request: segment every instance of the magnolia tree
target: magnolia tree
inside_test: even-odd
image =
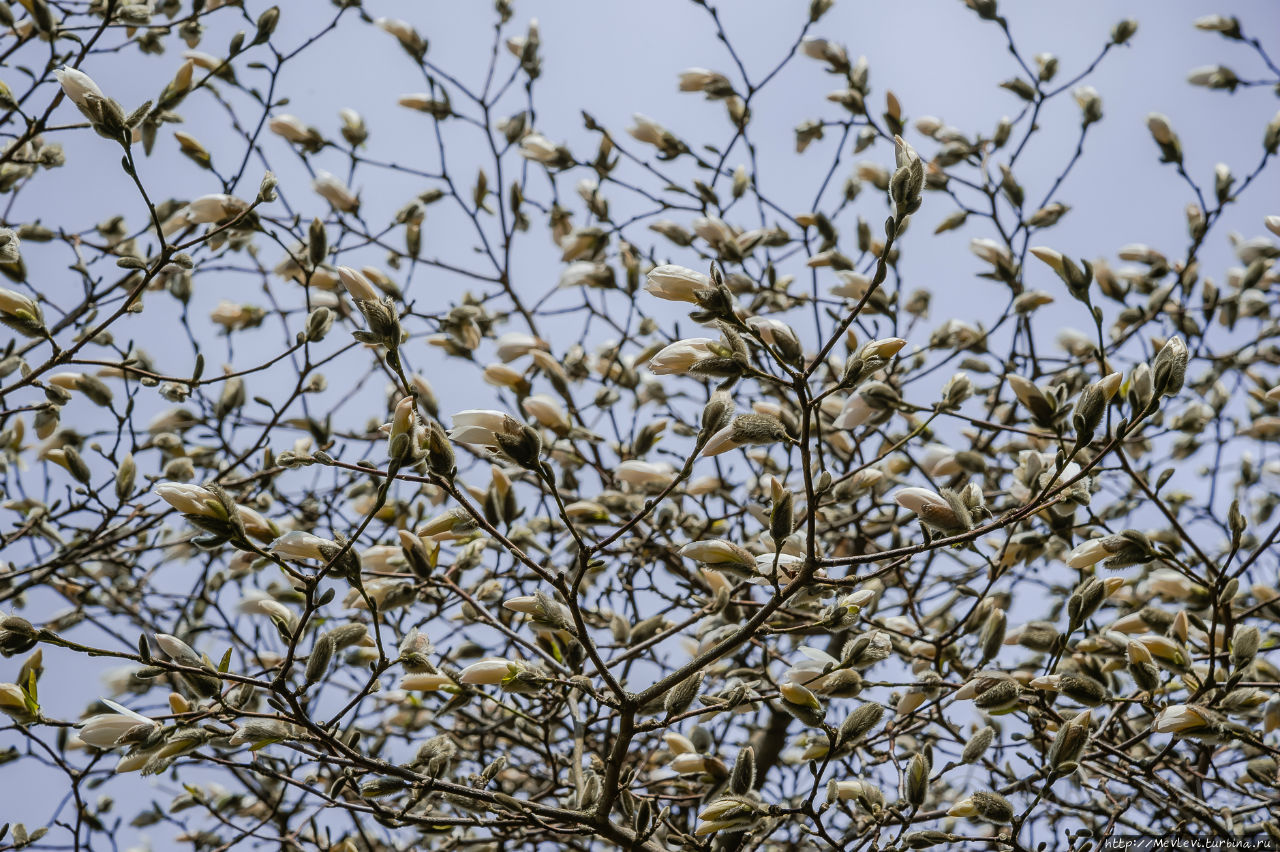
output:
[[[541,121],[543,34],[499,0],[476,69],[441,67],[428,43],[452,38],[444,21],[379,18],[356,1],[258,7],[219,0],[0,4],[4,38],[1,270],[0,469],[5,497],[0,572],[4,847],[100,849],[146,834],[167,848],[444,849],[1080,849],[1108,834],[1275,838],[1280,670],[1276,664],[1280,361],[1273,305],[1280,216],[1230,217],[1274,177],[1280,117],[1240,107],[1230,132],[1253,151],[1241,171],[1188,169],[1174,121],[1154,112],[1133,134],[1184,199],[1186,230],[1153,247],[1095,232],[1089,260],[1061,250],[1054,227],[1107,198],[1062,201],[1107,110],[1090,77],[1140,35],[1136,20],[1100,26],[1091,56],[1029,55],[994,0],[966,0],[971,26],[1007,47],[1010,77],[986,95],[1013,114],[990,128],[911,118],[830,25],[831,0],[811,0],[765,57],[738,51],[712,4],[693,2],[688,23],[706,28],[706,65],[654,85],[708,100],[704,143],[638,114],[631,127]],[[375,98],[415,111],[413,133],[378,135],[352,107],[320,125],[289,112],[290,69],[323,51],[329,74],[351,74],[342,40],[376,39]],[[1280,85],[1280,70],[1245,21],[1215,15],[1194,20],[1206,50],[1231,54],[1248,75],[1220,65],[1192,70],[1188,83],[1228,93]],[[797,65],[827,82],[785,93],[813,109],[791,138],[761,106]],[[945,294],[906,284],[912,261],[957,248]],[[761,141],[782,132],[795,152],[768,162]]]

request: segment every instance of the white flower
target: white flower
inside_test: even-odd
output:
[[[417,38],[417,34],[414,28],[406,21],[399,19],[384,17],[380,17],[374,20],[374,25],[385,32],[392,35],[402,42],[409,42]]]
[[[378,301],[380,297],[377,290],[368,278],[361,272],[351,267],[341,265],[338,269],[338,277],[352,298],[358,301]]]
[[[21,294],[6,288],[0,288],[0,313],[18,316],[25,314],[33,317],[39,315],[38,305],[31,299]]]
[[[1197,18],[1194,22],[1194,26],[1198,29],[1206,31],[1228,32],[1239,27],[1239,22],[1233,18],[1229,18],[1220,14],[1210,14]]]
[[[621,481],[637,486],[655,485],[664,486],[670,483],[675,475],[674,468],[668,463],[654,463],[637,460],[628,460],[619,464],[615,471],[615,476]]]
[[[633,115],[634,125],[626,131],[634,138],[641,142],[657,146],[663,145],[667,132],[661,125],[644,115],[638,113]]]
[[[497,432],[509,433],[519,430],[520,424],[504,412],[492,410],[472,410],[461,411],[453,416],[453,428],[448,432],[450,439],[458,443],[471,444],[498,448]]]
[[[160,633],[155,635],[155,639],[161,650],[175,662],[181,665],[196,667],[202,666],[204,662],[203,658],[184,642],[173,635]]]
[[[99,699],[105,704],[113,709],[114,713],[94,715],[80,724],[79,738],[88,745],[102,749],[110,749],[119,744],[122,739],[136,730],[143,727],[153,730],[159,728],[159,724],[155,721],[107,699]],[[130,737],[131,741],[138,734],[134,734]]]
[[[724,75],[704,68],[694,67],[681,72],[679,76],[679,90],[685,92],[692,92],[701,91],[709,85],[725,79]]]
[[[1208,722],[1195,706],[1183,704],[1175,704],[1164,708],[1157,716],[1153,724],[1154,731],[1161,733],[1175,733],[1202,727]]]
[[[400,689],[408,691],[435,691],[455,684],[450,678],[440,673],[411,673],[403,676],[399,684]]]
[[[690,338],[677,341],[665,347],[653,356],[648,363],[649,370],[656,375],[683,374],[688,372],[699,362],[709,358],[716,357],[717,353],[711,348],[712,342],[709,338]]]
[[[1012,264],[1012,257],[1007,247],[991,239],[985,238],[974,238],[970,244],[971,251],[981,259],[995,266],[1008,266]]]
[[[1069,567],[1079,569],[1093,565],[1110,555],[1104,544],[1102,539],[1092,539],[1083,542],[1075,547],[1067,556],[1066,562]]]
[[[541,425],[554,431],[560,432],[567,431],[570,427],[568,416],[562,404],[553,397],[547,394],[534,394],[521,401],[521,409]]]
[[[905,339],[893,337],[879,339],[871,341],[864,346],[862,353],[863,358],[890,358],[897,354],[906,344]]]
[[[549,343],[534,335],[520,332],[510,332],[502,335],[497,339],[497,355],[505,364],[537,349],[549,350]]]
[[[337,546],[335,542],[301,530],[292,530],[272,541],[268,548],[270,552],[285,559],[298,560],[308,559],[323,560],[327,559],[322,549],[334,548],[336,553]]]
[[[664,300],[696,303],[695,290],[710,288],[713,284],[708,276],[682,266],[671,264],[666,264],[655,267],[647,274],[644,288],[648,293]]]
[[[105,99],[105,95],[93,79],[83,72],[74,68],[63,66],[53,72],[67,97],[83,112],[88,108],[92,98]]]
[[[314,137],[313,131],[299,117],[289,114],[282,114],[273,117],[268,121],[268,129],[290,142],[302,144],[312,141]]]
[[[833,423],[834,428],[850,430],[860,426],[875,414],[875,409],[865,400],[861,394],[853,394],[846,402]]]
[[[1149,130],[1156,141],[1161,144],[1171,144],[1176,138],[1171,128],[1167,117],[1159,113],[1150,113],[1147,118],[1147,123]],[[1125,257],[1122,252],[1121,257]]]
[[[675,756],[668,766],[672,771],[681,774],[695,774],[703,772],[706,767],[706,758],[700,754],[692,753],[680,753]]]
[[[463,669],[459,678],[459,683],[474,685],[495,685],[500,684],[507,678],[515,674],[519,669],[518,663],[503,658],[495,658],[474,663]]]
[[[286,606],[273,598],[267,593],[260,590],[250,590],[241,599],[236,606],[240,612],[251,615],[262,615],[277,621],[292,628],[297,624],[297,615]]]
[[[919,487],[906,487],[894,493],[893,498],[899,505],[919,515],[924,515],[936,511],[952,512],[950,506],[945,499],[938,494],[928,489]]]
[[[184,220],[189,224],[209,224],[218,222],[235,216],[247,209],[249,205],[245,202],[233,196],[226,194],[217,193],[202,196],[190,202],[185,209]]]
[[[946,477],[960,473],[962,469],[956,459],[956,452],[943,444],[932,443],[926,445],[920,461],[920,466],[926,474],[932,477]]]
[[[680,555],[703,563],[716,565],[725,564],[735,564],[747,566],[755,565],[755,558],[743,548],[731,542],[721,539],[708,540],[691,542],[683,546],[679,551]]]
[[[226,518],[225,512],[219,500],[213,493],[199,485],[167,482],[156,485],[153,492],[174,508],[186,514],[215,518]]]
[[[314,190],[324,198],[337,210],[343,212],[352,212],[359,207],[359,200],[353,192],[337,177],[326,171],[319,171],[312,184]]]
[[[869,277],[847,270],[841,270],[837,272],[837,277],[841,279],[841,284],[831,288],[830,292],[837,297],[855,300],[863,299],[870,287],[871,281]]]
[[[563,148],[541,133],[532,132],[525,135],[520,141],[519,147],[521,155],[526,159],[545,164],[550,164],[562,159]]]

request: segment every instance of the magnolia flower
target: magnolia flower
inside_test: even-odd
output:
[[[497,339],[497,355],[504,363],[508,363],[536,349],[548,350],[550,344],[535,335],[518,332],[510,332],[502,335]]]
[[[729,424],[711,436],[703,448],[701,455],[708,457],[721,454],[743,446],[753,445],[758,446],[772,444],[790,440],[784,425],[777,418],[763,414],[745,414],[737,417]]]
[[[261,309],[255,306],[236,303],[222,299],[210,314],[210,318],[213,322],[226,328],[228,332],[249,327],[260,321],[263,315]]]
[[[668,731],[663,734],[663,739],[670,751],[675,755],[684,754],[692,754],[697,753],[697,748],[689,738],[682,734],[672,731]]]
[[[680,555],[701,562],[714,565],[733,564],[752,567],[755,563],[755,557],[743,548],[731,542],[721,539],[708,540],[691,542],[683,546],[679,551]]]
[[[956,519],[955,513],[950,504],[940,495],[928,489],[919,487],[908,487],[899,490],[892,496],[896,503],[918,515],[921,519],[931,524],[948,521],[948,526],[954,526]]]
[[[244,212],[249,206],[246,202],[228,194],[216,193],[200,197],[190,202],[181,211],[182,225],[195,224],[211,224],[227,220]]]
[[[1067,556],[1066,562],[1069,567],[1076,569],[1080,569],[1091,566],[1111,555],[1106,546],[1103,539],[1090,539],[1076,546]]]
[[[281,114],[271,118],[268,123],[268,129],[290,142],[301,144],[311,142],[315,135],[312,129],[296,116],[289,114]]]
[[[871,406],[861,394],[854,394],[847,399],[843,407],[833,423],[834,428],[839,429],[852,430],[861,425],[876,414],[876,409]]]
[[[523,374],[519,371],[502,364],[487,364],[482,373],[482,376],[485,382],[496,387],[503,387],[513,389],[520,388],[525,382]]]
[[[90,108],[91,98],[105,99],[105,95],[92,78],[80,70],[64,65],[53,72],[63,91],[70,100],[83,112]]]
[[[144,739],[143,732],[149,733],[160,728],[160,723],[107,699],[99,699],[102,703],[110,707],[115,713],[94,715],[80,724],[79,738],[85,743],[96,748],[111,749],[126,740],[133,742]]]
[[[11,717],[16,723],[25,725],[35,721],[39,718],[38,713],[33,711],[25,693],[21,687],[12,683],[0,683],[0,711]]]
[[[160,633],[155,635],[155,640],[162,651],[176,663],[186,666],[199,667],[204,664],[204,658],[187,644],[174,635]]]
[[[515,675],[520,670],[517,662],[501,658],[495,658],[474,663],[463,669],[459,677],[459,683],[473,685],[497,685],[503,683],[506,679]]]
[[[325,199],[337,210],[343,212],[354,212],[359,206],[360,202],[357,196],[337,177],[326,171],[319,171],[312,183],[314,190]]]
[[[674,468],[668,463],[653,463],[640,460],[627,460],[618,465],[615,471],[615,476],[621,481],[636,486],[646,486],[651,485],[664,486],[670,483],[675,475]]]
[[[552,164],[564,159],[564,148],[540,133],[532,132],[525,135],[520,141],[519,146],[520,154],[526,159],[545,164]]]
[[[270,552],[285,559],[298,560],[312,559],[319,560],[325,560],[330,557],[324,556],[324,551],[332,548],[331,553],[336,552],[338,547],[335,542],[301,530],[292,530],[272,541],[268,548]]]
[[[691,92],[704,91],[710,87],[727,86],[729,81],[723,74],[703,68],[696,67],[685,70],[679,74],[679,90],[683,92]]]
[[[660,147],[665,143],[668,133],[662,126],[647,116],[638,113],[633,115],[634,125],[626,130],[629,134],[640,142]]]
[[[1012,265],[1013,259],[1007,247],[991,239],[985,238],[974,238],[970,243],[970,250],[981,259],[997,267],[1007,267]]]
[[[696,303],[695,290],[712,288],[712,283],[709,277],[703,274],[679,265],[667,264],[655,267],[647,274],[644,289],[649,293],[664,300]]]
[[[444,674],[433,672],[428,673],[411,673],[403,676],[399,684],[400,689],[408,691],[436,691],[456,684]]]
[[[706,771],[707,760],[703,755],[695,753],[678,753],[668,765],[671,770],[680,774],[697,774]]]
[[[547,394],[535,394],[521,400],[521,407],[523,411],[541,425],[558,433],[567,432],[571,425],[563,405],[555,398]]]
[[[1157,142],[1163,145],[1168,145],[1175,141],[1176,137],[1171,128],[1167,117],[1159,113],[1150,113],[1147,118],[1147,126],[1153,137]]]
[[[31,299],[21,294],[6,288],[0,288],[0,312],[15,316],[23,314],[35,316],[39,313],[38,304]]]
[[[392,35],[403,42],[417,38],[416,30],[406,21],[399,19],[384,17],[380,17],[374,20],[374,25],[385,32]]]
[[[226,519],[226,512],[217,496],[212,492],[202,486],[190,484],[166,482],[159,484],[153,489],[154,493],[174,508],[186,514],[213,518]]]
[[[237,603],[237,609],[242,613],[250,615],[262,615],[286,625],[291,629],[296,626],[297,620],[296,614],[286,606],[273,598],[268,594],[260,590],[251,590]]]
[[[456,443],[471,444],[495,448],[500,446],[495,435],[500,432],[507,434],[520,430],[520,423],[503,412],[492,410],[465,410],[454,415],[453,420],[454,425],[447,435]]]
[[[379,301],[380,297],[379,293],[366,275],[360,271],[348,266],[339,266],[337,271],[340,280],[352,298],[358,301]]]
[[[713,341],[708,338],[691,338],[677,341],[665,347],[648,360],[648,369],[656,375],[685,374],[701,361],[718,356],[717,352],[712,349]]]
[[[1158,714],[1153,723],[1153,729],[1160,733],[1184,733],[1208,726],[1213,724],[1213,720],[1206,709],[1192,705],[1182,704],[1174,704],[1165,708]]]

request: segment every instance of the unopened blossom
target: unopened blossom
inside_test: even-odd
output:
[[[785,426],[775,417],[762,414],[745,414],[734,418],[732,422],[711,436],[703,447],[701,455],[708,457],[718,455],[745,446],[763,446],[791,440],[786,432]]]
[[[666,463],[655,463],[638,460],[628,460],[619,464],[615,470],[615,475],[619,480],[635,486],[664,486],[670,483],[675,476],[675,472],[672,466]]]
[[[520,423],[502,411],[473,409],[459,412],[453,416],[453,428],[448,432],[450,439],[458,443],[479,445],[495,448],[499,446],[496,436],[498,432],[509,433],[520,428]]]
[[[1147,126],[1153,137],[1157,142],[1163,145],[1170,144],[1176,141],[1176,137],[1170,126],[1168,118],[1162,114],[1158,113],[1150,113],[1147,118]]]
[[[1159,733],[1184,733],[1201,729],[1214,724],[1213,716],[1204,708],[1187,704],[1174,704],[1166,707],[1158,714],[1153,724],[1154,730]]]
[[[319,171],[312,183],[313,189],[327,201],[337,210],[343,212],[353,212],[359,207],[360,202],[358,198],[347,186],[343,181],[327,171]]]
[[[230,331],[247,328],[256,325],[263,317],[262,309],[255,306],[237,303],[222,299],[210,314],[210,320]]]
[[[449,677],[441,673],[435,672],[425,672],[423,673],[410,673],[403,676],[399,683],[398,688],[408,691],[435,691],[456,685]]]
[[[271,118],[268,123],[268,127],[272,132],[290,142],[301,144],[313,141],[315,137],[314,131],[297,116],[289,114],[279,114]]]
[[[286,559],[302,560],[306,559],[325,560],[329,557],[324,556],[324,551],[332,548],[331,553],[337,553],[337,546],[335,542],[301,530],[294,530],[286,533],[273,541],[268,548],[271,553]]]
[[[185,221],[189,224],[209,224],[216,223],[240,214],[248,209],[248,204],[242,200],[227,194],[218,193],[202,196],[188,203],[185,208]]]
[[[908,487],[895,492],[894,499],[898,504],[913,512],[929,525],[944,530],[951,530],[964,525],[949,502],[936,492],[920,487]]]
[[[706,771],[707,761],[703,755],[695,753],[678,753],[668,765],[671,770],[680,774],[697,774]]]
[[[638,113],[633,116],[633,126],[626,131],[634,138],[641,142],[659,147],[664,145],[668,136],[668,132],[659,123],[648,117]]]
[[[345,266],[339,266],[337,270],[340,281],[354,300],[361,301],[380,301],[380,296],[379,292],[364,273],[351,267]]]
[[[545,341],[534,335],[522,332],[508,332],[500,336],[497,341],[497,355],[505,363],[510,362],[537,349],[548,350],[550,345]]]
[[[464,668],[459,677],[459,683],[473,685],[497,685],[515,674],[519,669],[519,664],[506,659],[496,658],[473,663]]]
[[[520,388],[525,382],[523,373],[505,365],[496,363],[487,365],[484,369],[482,375],[485,382],[496,387],[503,387],[513,389]]]
[[[697,303],[695,292],[700,289],[709,289],[713,284],[708,276],[682,266],[671,264],[665,264],[653,268],[647,275],[644,288],[650,294],[665,300]]]
[[[738,545],[722,539],[715,539],[691,542],[683,546],[679,552],[682,556],[712,565],[733,564],[748,566],[756,564],[754,556]]]
[[[1006,246],[988,238],[974,238],[970,243],[970,249],[979,258],[997,267],[1009,267],[1013,261],[1012,256]]]
[[[571,426],[567,412],[562,403],[553,396],[546,394],[533,394],[521,400],[521,407],[524,413],[543,426],[558,432],[567,432]]]
[[[707,359],[720,356],[718,352],[712,349],[713,341],[708,338],[691,338],[677,341],[665,347],[648,360],[648,369],[656,375],[685,374],[694,368],[698,363]]]
[[[542,134],[536,133],[528,133],[520,140],[519,149],[522,156],[532,161],[549,165],[559,163],[566,159],[566,151],[563,146],[556,143]]]
[[[91,108],[92,98],[105,99],[104,93],[91,77],[78,69],[66,66],[54,70],[54,75],[67,97],[83,112]]]
[[[171,506],[185,514],[226,519],[226,511],[218,497],[212,492],[201,486],[191,484],[166,482],[155,485],[154,493]]]

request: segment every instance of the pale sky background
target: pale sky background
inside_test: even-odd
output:
[[[1184,80],[1193,67],[1223,62],[1245,79],[1274,78],[1249,47],[1191,27],[1203,13],[1235,14],[1280,57],[1280,2],[1004,2],[1000,4],[1026,59],[1046,50],[1061,58],[1055,86],[1075,76],[1098,54],[1116,20],[1137,17],[1141,27],[1129,45],[1112,50],[1088,81],[1102,95],[1105,119],[1091,129],[1085,154],[1057,197],[1074,208],[1057,227],[1036,239],[1075,257],[1111,257],[1125,243],[1147,243],[1176,259],[1185,251],[1185,207],[1191,192],[1158,157],[1144,122],[1149,111],[1165,113],[1181,137],[1188,172],[1210,192],[1216,162],[1243,176],[1259,161],[1263,129],[1280,104],[1267,86],[1230,94],[1191,87]],[[704,9],[687,2],[529,2],[518,2],[507,35],[522,34],[530,17],[540,21],[544,73],[536,85],[538,130],[590,160],[596,135],[583,132],[580,111],[586,109],[633,150],[643,150],[623,133],[636,111],[651,116],[691,143],[723,144],[733,137],[722,104],[675,91],[679,71],[698,65],[738,76]],[[882,112],[886,87],[895,91],[909,119],[931,114],[969,133],[990,133],[1002,116],[1017,116],[1022,102],[996,85],[1019,72],[997,27],[982,22],[958,0],[842,1],[812,30],[869,59],[873,111]],[[337,138],[339,108],[361,111],[371,131],[366,156],[438,171],[430,118],[396,106],[397,96],[426,89],[421,75],[392,38],[349,12],[338,27],[285,67],[278,88],[292,99],[285,110]],[[796,156],[792,129],[804,119],[843,117],[823,96],[838,83],[818,62],[800,56],[755,100],[753,125],[763,191],[792,211],[808,209],[839,137],[831,133]],[[9,212],[9,225],[38,220],[82,230],[119,212],[136,228],[145,217],[110,143],[85,130],[56,135],[67,151],[67,167],[44,174]],[[929,233],[955,207],[942,193],[928,193],[902,246],[905,289],[924,285],[936,294],[926,333],[946,318],[992,319],[1008,295],[1004,286],[974,276],[987,267],[967,250],[970,237],[991,235],[982,221],[936,238]],[[494,16],[491,2],[368,1],[368,15],[407,18],[430,42],[429,61],[473,85],[487,68]],[[806,18],[807,2],[723,3],[722,21],[751,78],[757,81],[784,56]],[[1068,94],[1049,104],[1018,172],[1030,198],[1039,199],[1075,148],[1080,112]],[[82,67],[128,109],[155,95],[176,69],[183,46],[175,40],[164,58],[134,53],[92,55]],[[1280,213],[1280,184],[1272,172],[1227,212],[1202,253],[1202,274],[1221,282],[1234,260],[1225,234],[1258,235],[1265,214]],[[146,311],[113,329],[118,342],[134,337],[168,372],[189,374],[195,357],[184,337],[171,332],[179,312],[167,294],[150,293]],[[74,719],[99,693],[98,674],[110,665],[46,650],[45,710],[51,716]],[[214,177],[190,166],[165,127],[152,157],[140,161],[140,174],[155,196],[188,198],[222,189]],[[58,775],[33,772],[0,766],[8,791],[0,803],[0,820],[43,825],[57,808],[64,792]],[[493,403],[493,389],[479,383],[479,367],[462,369],[421,344],[407,358],[434,383],[444,413]],[[355,179],[366,221],[379,230],[406,201],[435,184],[362,167]],[[243,140],[226,132],[226,114],[202,93],[184,103],[185,129],[203,142],[224,174],[245,154]],[[539,213],[529,210],[534,222],[516,257],[517,289],[536,298],[554,285],[562,268]],[[278,175],[283,200],[307,220],[328,211],[287,143],[265,132],[259,139]],[[440,203],[428,210],[423,254],[478,267],[470,224]],[[222,299],[265,305],[260,274],[232,271],[199,274],[191,312],[198,322]],[[55,303],[71,303],[80,291],[64,247],[23,246],[34,282]],[[233,353],[206,328],[209,370],[228,362],[239,369],[282,345],[279,321],[236,340]],[[419,266],[407,283],[403,271],[391,274],[426,311],[445,307],[475,283]],[[322,0],[287,1],[274,42],[287,50],[312,36],[337,10]],[[1028,261],[1027,282],[1060,297],[1036,322],[1049,338],[1060,324],[1084,327],[1084,316],[1047,266]],[[478,164],[476,130],[462,127],[449,140],[450,170],[468,190]],[[167,778],[142,780],[133,774],[102,789],[129,805],[145,784],[162,803],[178,792]],[[845,149],[833,188],[862,160],[891,165],[893,152],[881,143],[857,155]],[[215,20],[201,49],[217,54],[236,24],[232,10]],[[879,229],[885,203],[869,188],[852,208]],[[98,412],[82,400],[69,405],[66,421],[88,432]],[[265,167],[253,157],[236,192],[252,199]],[[695,255],[656,238],[649,242],[674,261],[702,268]],[[343,153],[329,149],[313,159],[315,167],[346,174]],[[561,180],[561,201],[584,217],[573,187],[583,170]],[[353,424],[371,412],[355,405],[381,395],[377,384],[343,410]],[[546,199],[546,180],[539,167],[529,169],[529,196]],[[282,257],[279,248],[258,237],[262,263],[270,268]],[[623,192],[608,190],[615,212],[638,207]],[[907,136],[927,159],[937,147],[912,129]],[[299,305],[301,289],[273,280],[274,291]],[[330,372],[331,395],[347,393],[350,377]],[[26,616],[46,619],[58,606],[34,601]],[[22,659],[0,660],[0,680],[12,680]],[[140,841],[141,834],[127,829],[114,837],[121,849]],[[385,266],[375,249],[342,257]],[[738,207],[739,225],[756,227],[754,207]],[[265,378],[249,381],[250,396],[274,391]],[[239,60],[235,66],[242,81],[264,77]],[[326,343],[345,342],[348,328],[339,325]],[[814,349],[814,329],[796,324],[804,340]],[[803,259],[782,270],[804,279]],[[746,160],[741,147],[726,159],[730,167]],[[10,732],[0,735],[0,748],[21,742]],[[252,18],[269,4],[245,0]],[[56,117],[79,120],[70,103]],[[838,226],[848,236],[854,220],[847,214]],[[503,49],[503,74],[514,61]],[[687,226],[694,214],[671,215]],[[152,394],[146,405],[168,407]],[[400,228],[387,239],[401,245]]]

